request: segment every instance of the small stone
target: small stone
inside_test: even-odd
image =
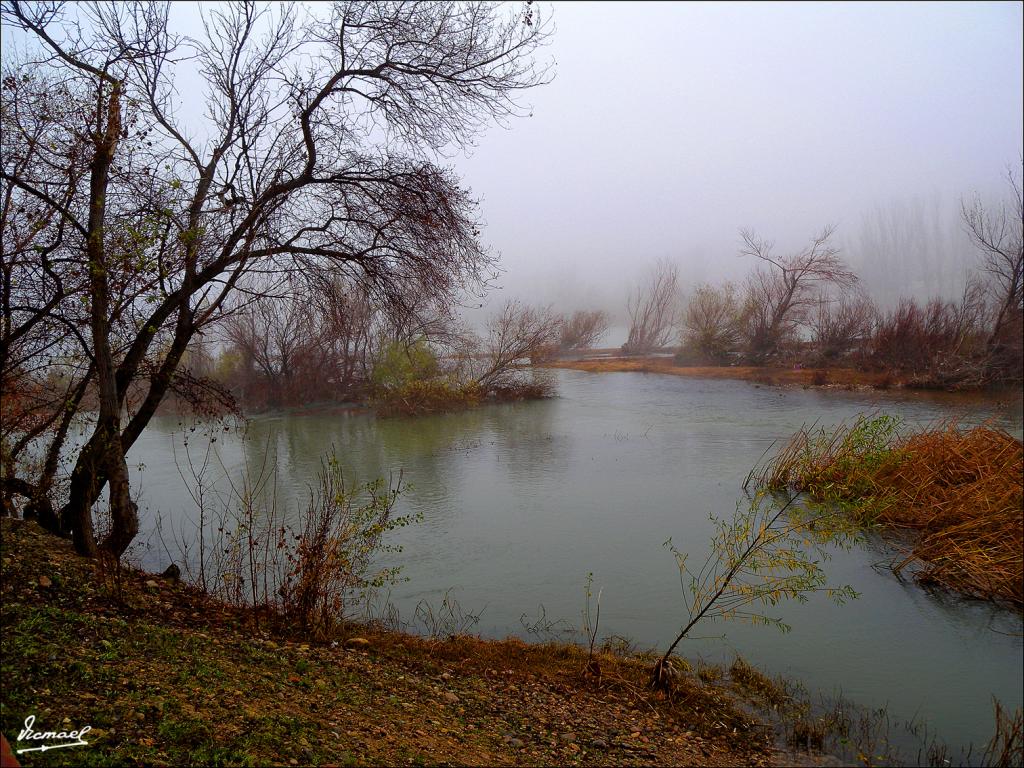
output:
[[[522,749],[525,745],[523,741],[517,738],[512,738],[507,741],[508,745],[514,749]]]
[[[600,738],[592,739],[591,746],[598,749],[605,749],[608,745],[606,741]]]
[[[445,691],[442,695],[445,701],[449,703],[456,704],[460,701],[459,697],[455,694],[449,691]]]
[[[298,760],[294,758],[290,758],[289,761],[289,765],[293,765],[294,766],[299,764]]]
[[[567,732],[560,735],[560,740],[567,743],[576,741],[576,735],[571,732]]]
[[[44,588],[48,588],[52,586],[52,582],[50,578],[44,575],[38,578],[38,583],[39,587]]]
[[[179,581],[181,574],[180,567],[172,562],[161,575],[164,578],[174,581]]]
[[[158,588],[158,583],[154,580],[150,579],[145,582],[145,587],[153,589]]]

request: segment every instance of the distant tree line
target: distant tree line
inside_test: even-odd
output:
[[[1000,207],[987,207],[977,198],[962,203],[961,221],[977,252],[976,267],[969,272],[963,292],[957,299],[904,297],[886,311],[876,306],[831,243],[835,227],[827,227],[813,237],[803,250],[778,255],[773,244],[751,231],[743,230],[741,254],[755,260],[756,267],[742,283],[700,284],[683,302],[676,267],[665,260],[655,265],[628,298],[629,334],[621,352],[633,355],[673,352],[682,365],[770,364],[841,365],[891,371],[922,387],[963,388],[1021,381],[1024,338],[1024,293],[1022,289],[1022,233],[1024,218],[1020,174],[1011,169],[1007,172],[1008,196]]]

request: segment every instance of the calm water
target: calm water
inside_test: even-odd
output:
[[[267,451],[276,463],[279,490],[294,500],[306,495],[324,453],[335,446],[350,478],[364,480],[401,471],[410,488],[400,501],[399,512],[422,511],[423,521],[396,536],[405,549],[398,558],[409,581],[394,588],[391,599],[408,619],[421,599],[438,607],[446,590],[467,610],[483,614],[475,630],[489,636],[525,635],[521,616],[559,618],[579,627],[587,573],[593,573],[594,590],[603,589],[600,635],[624,635],[641,645],[666,647],[684,616],[678,572],[665,540],[703,560],[712,529],[708,516],[734,510],[744,476],[771,443],[814,421],[825,426],[881,409],[924,425],[956,412],[968,423],[992,418],[1019,437],[1022,421],[1019,395],[1003,403],[760,387],[745,382],[700,380],[632,373],[598,374],[560,370],[557,400],[496,406],[443,416],[378,420],[367,414],[325,411],[254,418],[244,442],[236,432],[221,433],[215,445],[218,472],[235,478],[245,462],[258,467]],[[887,705],[894,717],[923,719],[952,746],[984,742],[991,734],[992,695],[1011,707],[1022,705],[1024,672],[1020,618],[984,605],[936,596],[898,580],[882,567],[891,553],[880,544],[837,554],[827,567],[833,581],[852,584],[862,598],[842,607],[818,600],[779,609],[792,632],[728,622],[705,626],[679,649],[684,656],[729,662],[736,652],[771,672],[797,676],[814,691],[845,696],[869,707]],[[155,421],[130,454],[130,461],[146,465],[136,477],[150,528],[157,511],[170,521],[194,510],[177,470],[184,457],[182,428],[176,418]],[[164,568],[167,558],[155,547],[142,555],[150,566]],[[193,457],[202,453],[203,439],[188,431]]]

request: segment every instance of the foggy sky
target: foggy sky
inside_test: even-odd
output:
[[[1000,193],[1007,164],[1018,163],[1022,147],[1022,13],[1020,4],[824,4],[556,3],[550,8],[557,29],[546,52],[557,63],[554,82],[526,94],[534,115],[487,133],[470,156],[451,160],[482,200],[486,240],[502,254],[504,290],[495,299],[518,294],[529,300],[624,304],[626,286],[654,259],[665,256],[679,262],[685,282],[741,276],[751,265],[738,257],[739,227],[752,227],[784,248],[798,245],[826,222],[838,223],[837,239],[851,263],[870,262],[871,254],[860,253],[861,230],[895,210],[929,209],[932,229],[946,233],[947,242],[918,250],[935,251],[935,263],[971,259],[957,220],[961,195]],[[884,264],[867,264],[865,282],[886,291]],[[946,293],[958,290],[958,270],[945,266],[938,279]],[[921,252],[922,271],[931,256]]]
[[[439,159],[454,166],[481,201],[484,240],[500,257],[505,271],[483,311],[468,313],[475,322],[506,297],[567,308],[600,307],[622,315],[628,288],[654,260],[667,257],[680,265],[684,292],[703,280],[740,279],[753,265],[738,256],[741,226],[776,241],[780,251],[797,248],[826,223],[838,224],[836,241],[872,296],[886,304],[900,294],[957,293],[974,256],[959,223],[959,201],[977,191],[993,202],[1004,196],[1004,173],[1024,152],[1022,5],[1018,3],[623,3],[561,2],[539,7],[556,27],[540,58],[554,60],[554,81],[523,94],[533,115],[486,131],[470,154]],[[202,113],[204,83],[183,67],[178,84],[182,115]],[[177,32],[201,34],[197,3],[178,3],[172,14]],[[894,255],[908,262],[893,270]],[[6,31],[5,46],[18,41]]]

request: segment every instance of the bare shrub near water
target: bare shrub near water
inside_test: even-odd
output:
[[[987,366],[984,361],[985,305],[981,284],[970,280],[958,302],[933,298],[924,304],[905,298],[892,310],[879,318],[865,357],[872,365],[909,374],[909,385],[924,388],[964,388],[980,387],[989,381]]]
[[[991,376],[1006,381],[1022,381],[1024,362],[1024,221],[1024,194],[1022,190],[1020,166],[1007,168],[1006,179],[1010,192],[999,206],[985,205],[977,194],[969,205],[965,200],[961,204],[962,219],[969,237],[981,256],[980,268],[992,308],[992,316],[986,341],[987,361]]]
[[[993,700],[996,728],[994,737],[988,744],[983,757],[983,764],[987,766],[1007,767],[1024,765],[1024,713],[1019,707],[1012,713],[1006,712],[998,700]]]
[[[744,245],[740,255],[749,256],[761,262],[761,266],[748,276],[745,286],[746,293],[743,329],[747,357],[752,362],[763,363],[777,356],[795,341],[798,326],[806,321],[808,313],[815,305],[817,296],[825,289],[845,290],[853,287],[858,279],[839,256],[839,250],[829,243],[836,227],[830,224],[811,238],[809,245],[802,250],[785,255],[775,254],[773,242],[762,238],[751,230],[740,230]]]
[[[562,320],[548,309],[526,306],[517,301],[508,301],[488,321],[486,338],[470,331],[454,334],[448,345],[435,345],[424,337],[408,345],[392,344],[375,369],[375,404],[379,415],[400,415],[409,416],[450,411],[474,406],[486,400],[507,401],[551,397],[556,389],[551,375],[532,367],[532,363],[548,359],[556,349]],[[389,373],[383,377],[376,374],[386,369]]]
[[[592,348],[596,346],[608,331],[610,321],[607,313],[602,310],[578,310],[570,315],[562,318],[558,348],[560,352],[578,351]]]
[[[450,379],[437,378],[426,380],[414,380],[406,382],[397,387],[381,392],[375,399],[377,414],[381,416],[414,416],[445,412],[475,406],[482,400],[483,392],[475,382],[459,383]]]
[[[698,286],[689,301],[683,314],[680,336],[684,354],[696,355],[697,359],[722,364],[732,361],[738,356],[742,338],[741,321],[742,309],[737,287],[732,283],[727,282],[720,286],[705,284]]]
[[[258,620],[261,615],[310,636],[325,636],[350,617],[366,591],[397,580],[398,568],[375,566],[377,555],[400,549],[384,542],[386,533],[414,522],[414,516],[394,516],[394,505],[401,491],[401,478],[389,485],[380,480],[348,487],[339,460],[333,452],[322,460],[316,486],[310,488],[308,501],[290,514],[277,504],[277,477],[265,464],[253,474],[247,467],[225,495],[215,491],[210,480],[213,453],[209,446],[199,467],[186,452],[188,477],[179,464],[179,470],[198,509],[199,518],[183,524],[175,537],[186,579],[206,593],[231,605],[252,607]]]
[[[838,300],[825,296],[819,297],[817,304],[809,313],[808,321],[813,347],[820,363],[832,363],[851,358],[859,358],[865,343],[871,336],[877,312],[872,300],[862,293],[841,296]]]
[[[672,694],[677,678],[672,656],[679,643],[701,622],[738,619],[788,630],[788,625],[769,612],[781,601],[789,599],[805,602],[810,594],[822,593],[839,604],[858,595],[849,585],[830,585],[820,562],[830,558],[829,545],[848,543],[855,534],[830,510],[809,514],[797,505],[797,494],[782,499],[759,489],[745,506],[738,504],[732,517],[712,518],[716,528],[707,557],[698,569],[691,569],[687,563],[687,554],[676,548],[670,539],[664,543],[676,558],[685,598],[686,622],[652,670],[651,687]]]
[[[480,621],[486,606],[475,613],[465,609],[451,594],[451,590],[447,590],[443,595],[440,605],[435,608],[427,599],[421,600],[415,606],[411,628],[419,634],[424,635],[432,642],[444,642],[471,635],[471,631]]]
[[[629,295],[627,302],[627,311],[630,318],[630,325],[627,342],[621,347],[623,354],[632,355],[647,354],[658,350],[669,344],[675,332],[679,306],[679,271],[676,265],[664,260],[656,263],[645,276],[643,280]]]
[[[288,567],[277,591],[283,615],[304,630],[321,630],[333,620],[345,617],[349,600],[367,587],[380,585],[397,575],[397,568],[386,568],[370,573],[376,554],[389,549],[381,540],[387,531],[410,522],[412,518],[396,518],[391,514],[400,490],[400,481],[393,487],[387,487],[379,479],[355,489],[355,493],[347,491],[338,458],[332,454],[322,461],[318,487],[311,491],[309,501],[303,511],[300,524],[294,534],[286,525],[278,528],[277,549],[284,552]]]
[[[523,363],[527,361],[540,361],[550,358],[557,347],[561,328],[561,319],[548,308],[537,308],[524,305],[516,301],[508,301],[487,322],[486,337],[479,341],[478,352],[473,357],[471,368],[472,378],[484,391],[513,386],[521,381]]]

